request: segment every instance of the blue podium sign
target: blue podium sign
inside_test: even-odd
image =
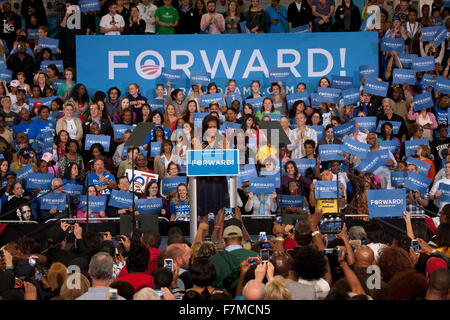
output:
[[[224,150],[218,149],[216,150],[213,149],[209,150],[188,150],[187,157],[187,176],[237,176],[239,173],[239,150],[235,149],[229,150]]]

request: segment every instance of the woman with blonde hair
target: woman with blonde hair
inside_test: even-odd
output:
[[[59,262],[56,262],[51,265],[49,269],[47,277],[47,281],[53,294],[57,297],[60,293],[61,288],[66,281],[68,275],[67,273],[67,269],[65,265]]]
[[[42,71],[38,71],[35,75],[33,79],[33,84],[39,86],[39,87],[41,94],[42,97],[45,97],[45,90],[50,86],[47,74]]]
[[[431,159],[431,148],[427,145],[422,144],[424,145],[420,145],[416,153],[416,158],[417,158],[422,161],[430,164],[430,169],[428,170],[427,177],[433,180],[434,180],[436,172],[435,168],[434,163]]]
[[[292,300],[292,296],[290,288],[288,284],[282,276],[278,275],[266,284],[265,289],[265,300]]]
[[[68,277],[62,286],[60,290],[60,296],[65,300],[75,300],[82,295],[87,292],[91,284],[87,277],[80,273],[74,273],[68,276]],[[74,280],[79,279],[79,286],[71,285],[69,289],[69,284],[77,283]]]
[[[73,101],[67,101],[63,106],[63,116],[57,121],[56,126],[56,133],[58,133],[62,130],[66,130],[69,134],[70,138],[75,140],[79,142],[83,139],[83,130],[81,121],[79,117],[74,117],[74,113],[79,111],[76,105]]]

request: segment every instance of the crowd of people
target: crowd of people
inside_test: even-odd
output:
[[[238,81],[230,79],[223,96],[225,103],[212,101],[207,108],[199,102],[202,95],[220,93],[214,81],[205,86],[197,84],[186,94],[170,82],[158,84],[153,97],[142,96],[138,83],[131,83],[125,88],[112,87],[105,91],[89,92],[82,83],[77,83],[75,69],[68,66],[61,72],[57,65],[41,63],[61,56],[69,66],[74,57],[76,34],[93,34],[98,27],[102,34],[232,33],[245,32],[286,32],[307,24],[312,32],[358,31],[365,15],[350,0],[335,8],[334,1],[295,1],[286,9],[275,0],[264,10],[253,0],[246,14],[239,14],[240,2],[229,0],[225,16],[215,12],[216,2],[164,1],[158,4],[143,0],[126,6],[122,1],[100,2],[100,12],[81,13],[73,0],[65,1],[59,6],[60,40],[58,49],[41,48],[28,31],[39,29],[39,39],[48,37],[47,17],[41,1],[23,1],[21,11],[25,29],[9,3],[2,3],[2,20],[11,24],[1,32],[6,67],[12,73],[11,80],[0,85],[0,137],[1,221],[47,223],[44,242],[25,236],[7,244],[0,250],[0,297],[5,300],[91,299],[162,300],[216,300],[413,299],[447,299],[450,282],[448,267],[450,252],[450,204],[447,187],[450,182],[450,162],[448,130],[448,88],[436,86],[437,81],[447,82],[449,66],[447,37],[437,45],[423,39],[420,29],[437,25],[450,28],[449,11],[440,0],[419,7],[421,14],[407,1],[403,0],[394,8],[381,1],[368,1],[365,8],[376,4],[381,10],[380,43],[392,38],[404,40],[403,52],[380,50],[380,70],[352,85],[359,90],[357,101],[345,103],[346,99],[318,102],[310,98],[305,81],[296,85],[295,93],[304,98],[291,101],[282,82],[271,83],[268,97],[259,80],[252,81],[249,96],[240,100],[226,99],[237,92]],[[166,247],[161,248],[161,234],[142,230],[118,237],[86,230],[86,223],[105,223],[102,218],[146,214],[136,207],[118,204],[117,198],[128,196],[136,200],[159,201],[158,215],[170,221],[189,221],[191,201],[197,202],[199,222],[196,238],[189,241],[174,227],[169,233]],[[237,190],[230,190],[226,177],[197,177],[197,199],[190,199],[189,179],[186,175],[186,154],[189,149],[237,149],[244,155]],[[428,185],[406,190],[405,232],[391,239],[386,236],[382,225],[370,219],[367,190],[403,188],[410,178]],[[263,237],[256,241],[249,236],[242,215],[271,219],[276,212],[297,217],[294,222],[274,221],[271,237]],[[404,54],[434,57],[433,70],[415,72],[414,85],[396,81],[394,75],[399,69],[410,70],[402,59]],[[342,146],[351,140],[369,148],[365,158],[349,151],[342,153],[342,159],[323,160],[322,147]],[[348,229],[344,223],[333,238],[321,229],[321,221],[342,215],[353,215],[362,224]],[[137,124],[148,122],[153,126],[141,146],[126,146]],[[291,142],[277,147],[264,128],[277,121]],[[318,195],[317,184],[330,181],[339,182],[340,196],[335,199]],[[252,179],[263,176],[272,178],[274,189],[267,193],[253,192]],[[366,85],[370,81],[389,83],[388,92],[382,96],[373,94]],[[131,169],[152,178],[144,185],[130,184]],[[326,76],[317,81],[317,91],[341,88]],[[417,96],[430,93],[432,105],[418,110]],[[70,15],[82,16],[80,31],[69,28]],[[379,154],[382,160],[364,172],[370,154]],[[147,103],[150,98],[161,99],[164,110],[155,110]],[[87,196],[104,201],[104,206],[86,206]],[[300,199],[302,205],[283,206],[288,196]],[[63,223],[62,218],[82,218],[74,224]],[[376,120],[373,127],[363,125],[370,117]],[[350,124],[354,128],[345,134],[337,135]],[[50,195],[59,205],[47,205]],[[230,198],[236,198],[236,207],[230,209]],[[260,105],[251,104],[253,98],[261,98]],[[76,287],[69,285],[74,277],[79,280]],[[371,278],[374,267],[381,271]]]

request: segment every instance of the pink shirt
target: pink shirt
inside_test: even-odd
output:
[[[207,31],[205,30],[209,27],[208,33],[211,34],[221,34],[222,32],[220,29],[224,30],[225,30],[225,20],[222,14],[216,13],[210,14],[212,13],[207,13],[202,15],[200,26],[202,31]],[[212,16],[214,16],[215,17],[217,22],[216,22],[220,27],[221,28],[219,29],[215,23],[210,22]]]
[[[408,119],[414,121],[418,124],[422,126],[426,125],[427,124],[431,124],[432,129],[424,129],[423,138],[428,138],[431,142],[433,139],[433,129],[436,129],[438,125],[434,114],[430,112],[427,112],[427,115],[424,119],[421,115],[420,112],[415,112],[414,114],[410,108],[408,115]]]

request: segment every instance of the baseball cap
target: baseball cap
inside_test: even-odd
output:
[[[14,175],[12,176],[17,176],[16,172],[12,171],[8,171],[5,176]]]
[[[34,101],[33,108],[38,108],[42,106],[43,105],[42,102],[38,101],[36,101],[35,103]]]
[[[35,275],[36,271],[36,265],[31,264],[29,259],[27,258],[19,261],[16,265],[14,269],[14,272],[16,276],[22,279],[31,278]]]
[[[32,155],[30,151],[25,149],[21,149],[20,151],[19,149],[18,155],[23,157],[24,159],[28,159],[32,158]]]
[[[19,80],[13,80],[10,82],[10,86],[15,87],[19,87],[20,85],[20,84]]]
[[[226,227],[223,233],[223,238],[238,237],[243,237],[242,229],[234,225],[229,225],[231,226]]]
[[[43,154],[42,159],[43,160],[47,162],[52,161],[52,154],[48,152],[47,152]]]
[[[439,269],[448,269],[448,267],[446,262],[444,259],[437,257],[432,257],[427,260],[427,264],[426,269],[429,276],[436,270]]]

